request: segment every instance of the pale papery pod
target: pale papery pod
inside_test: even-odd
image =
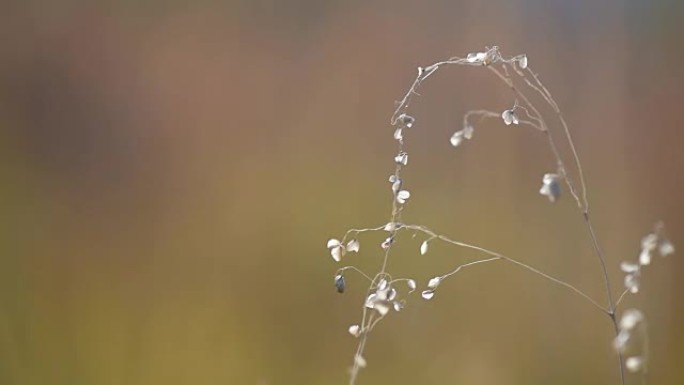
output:
[[[450,137],[450,142],[453,147],[457,147],[461,144],[462,144],[465,138],[464,132],[462,131],[457,131]]]
[[[361,329],[359,325],[355,324],[353,325],[352,325],[348,328],[348,332],[353,336],[355,337],[359,337],[361,333]]]
[[[550,201],[553,202],[557,201],[561,194],[561,190],[559,181],[560,179],[558,175],[553,173],[546,173],[541,180],[543,184],[539,191],[541,195],[547,196]]]
[[[343,256],[345,251],[343,246],[340,241],[334,238],[333,238],[329,240],[328,239],[327,246],[330,250],[330,252],[332,257],[336,262],[340,262],[342,257]]]
[[[405,152],[401,152],[401,153],[394,157],[395,163],[400,164],[404,166],[406,166],[408,162],[408,154]]]
[[[503,120],[506,125],[510,125],[512,124],[517,125],[519,124],[519,120],[517,116],[513,110],[505,110],[501,115],[501,116]]]
[[[394,242],[394,238],[391,236],[389,237],[388,237],[382,242],[381,247],[381,248],[385,250],[389,248],[392,244]]]
[[[437,288],[441,282],[441,277],[434,277],[430,279],[428,283],[428,288],[433,290]]]
[[[390,301],[394,301],[397,295],[397,291],[393,288],[390,288],[389,293],[387,297],[388,300]]]
[[[402,183],[401,180],[397,179],[392,183],[392,187],[391,187],[394,194],[397,195],[400,191]]]
[[[377,286],[377,290],[379,291],[383,291],[387,289],[388,287],[388,281],[384,278],[380,280]]]
[[[642,312],[636,309],[627,309],[623,314],[619,326],[621,330],[633,330],[636,326],[638,324],[644,320],[644,317]]]
[[[410,192],[406,190],[402,190],[398,192],[396,196],[396,199],[398,203],[403,204],[410,198]]]
[[[377,301],[377,297],[378,297],[376,293],[371,293],[367,298],[365,303],[365,307],[368,308],[373,309]]]
[[[355,363],[357,366],[361,368],[365,368],[367,366],[367,362],[365,358],[359,354],[355,355]]]
[[[398,118],[399,121],[408,128],[411,128],[415,121],[415,118],[411,116],[404,113],[402,113]]]
[[[396,312],[398,312],[402,310],[403,309],[403,305],[402,303],[398,301],[394,301],[393,303],[393,307]]]
[[[642,249],[642,250],[639,256],[639,264],[643,266],[649,265],[652,259],[652,257],[651,250],[647,249]]]
[[[425,255],[427,253],[428,249],[428,241],[423,241],[420,247],[420,253],[421,255]]]
[[[331,248],[340,246],[341,245],[340,241],[334,238],[332,238],[328,240],[327,244],[327,248]]]
[[[375,310],[382,316],[386,315],[390,310],[390,309],[389,305],[385,302],[384,301],[382,302],[377,302],[374,307]]]
[[[360,244],[358,240],[354,239],[350,241],[347,244],[346,248],[348,252],[358,252],[360,249]]]
[[[630,357],[625,360],[625,367],[631,372],[638,372],[642,370],[644,366],[645,361],[643,357],[635,356],[631,357]]]
[[[487,57],[487,53],[485,52],[479,52],[475,53],[469,53],[466,58],[466,60],[470,63],[484,63],[484,62]]]
[[[630,338],[630,334],[627,330],[623,330],[618,333],[618,334],[613,341],[613,346],[616,351],[620,353],[622,353],[625,351]]]
[[[628,289],[630,293],[634,294],[638,293],[639,289],[639,276],[635,273],[633,274],[627,274],[624,279],[624,284],[626,288],[627,289]]]
[[[669,240],[665,239],[659,243],[658,248],[659,254],[663,257],[674,253],[675,251],[674,245],[669,241]]]
[[[633,273],[639,270],[639,265],[635,263],[623,261],[620,265],[621,270],[626,273]]]
[[[330,250],[332,258],[337,262],[340,262],[343,255],[343,249],[340,245],[339,247],[334,247]]]
[[[652,233],[643,237],[641,241],[641,248],[647,250],[653,250],[657,247],[658,239],[657,235]]]
[[[397,128],[394,133],[393,135],[394,139],[398,141],[402,141],[403,139],[403,137],[402,128]]]

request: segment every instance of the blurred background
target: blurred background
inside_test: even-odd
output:
[[[641,292],[622,303],[642,310],[648,318],[651,344],[650,381],[655,384],[684,384],[684,372],[678,369],[684,356],[684,237],[682,128],[684,4],[674,1],[308,1],[96,1],[5,1],[0,18],[0,154],[2,218],[0,236],[0,384],[345,384],[356,343],[345,329],[358,321],[367,283],[349,273],[345,295],[336,294],[332,278],[337,267],[325,246],[328,238],[341,236],[349,227],[382,225],[388,221],[391,200],[387,180],[396,150],[389,121],[394,105],[414,79],[417,67],[498,44],[505,56],[524,52],[565,113],[585,168],[594,223],[610,269],[614,294],[623,288],[619,262],[637,259],[641,238],[661,219],[679,252],[656,261],[643,272]],[[410,162],[403,175],[412,195],[403,219],[515,257],[576,285],[604,304],[606,299],[601,273],[579,213],[567,194],[554,206],[538,193],[542,174],[554,170],[554,160],[541,134],[491,121],[477,127],[473,140],[454,150],[448,140],[467,110],[485,108],[500,111],[513,104],[511,92],[488,72],[477,68],[449,68],[428,79],[409,111],[418,121],[406,136]],[[511,265],[495,263],[466,269],[444,284],[431,302],[410,296],[406,310],[387,318],[370,337],[359,384],[618,384],[619,380],[610,320],[576,295]],[[424,257],[417,252],[422,239],[404,235],[390,256],[391,273],[416,278],[421,285],[478,255],[436,243]],[[380,233],[361,238],[361,252],[344,260],[373,273],[381,265]]]

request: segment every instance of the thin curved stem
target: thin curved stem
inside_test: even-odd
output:
[[[537,74],[536,74],[528,67],[528,72],[533,78],[539,87],[540,88],[531,87],[540,93],[558,116],[569,144],[579,175],[582,191],[582,195],[585,211],[589,211],[589,204],[587,196],[587,189],[583,169],[568,126],[557,104],[548,90],[539,79]],[[540,92],[539,88],[544,91]]]
[[[478,260],[462,264],[456,267],[455,269],[448,273],[440,277],[442,280],[455,274],[459,272],[462,268],[484,263],[493,261],[502,260],[502,258],[498,256],[489,258],[486,259]]]
[[[616,301],[615,304],[615,308],[617,309],[619,305],[625,296],[629,291],[629,289],[624,289],[620,296],[619,297]]]
[[[350,265],[351,266],[345,266],[341,268],[336,271],[336,275],[340,273],[350,269],[355,271],[357,272],[368,280],[372,283],[373,283],[373,279],[361,270],[355,267]]]
[[[541,83],[536,75],[528,68],[529,72],[543,91],[541,94],[557,114],[564,129],[565,134],[570,146],[579,172],[582,189],[582,199],[578,196],[573,183],[570,177],[567,173],[562,159],[548,127],[542,118],[540,113],[527,97],[517,88],[508,74],[504,75],[495,68],[490,66],[490,70],[500,78],[513,91],[515,95],[523,100],[532,111],[535,116],[539,118],[540,123],[546,134],[551,149],[554,155],[568,187],[580,210],[581,211],[591,237],[593,248],[601,266],[602,271],[607,294],[608,308],[607,314],[610,318],[617,337],[618,327],[615,315],[615,308],[612,299],[612,292],[608,273],[604,256],[599,247],[595,231],[589,217],[588,205],[586,189],[586,185],[581,165],[572,139],[569,132],[569,129],[557,105],[546,88]],[[624,364],[621,354],[619,357],[619,364],[621,380],[621,384],[625,385],[624,368]]]
[[[543,272],[527,264],[499,253],[477,246],[453,240],[445,236],[437,234],[423,226],[410,225],[394,226],[389,231],[390,241],[385,249],[381,268],[374,278],[360,272],[371,281],[367,295],[373,290],[376,281],[386,276],[389,254],[392,247],[392,241],[400,229],[405,228],[423,232],[429,236],[454,245],[479,251],[492,257],[460,265],[442,277],[444,278],[454,274],[465,267],[497,260],[503,260],[529,271],[572,291],[610,317],[617,336],[618,328],[615,311],[625,295],[626,291],[614,303],[605,258],[599,246],[596,234],[590,219],[586,183],[583,169],[568,126],[557,104],[550,93],[531,69],[527,67],[527,72],[534,81],[530,81],[525,75],[524,68],[518,69],[515,64],[518,57],[504,59],[500,54],[497,47],[489,48],[483,60],[472,60],[454,57],[417,70],[418,74],[402,99],[397,105],[390,120],[391,126],[396,126],[399,122],[404,123],[404,114],[422,82],[436,72],[441,66],[450,64],[461,65],[485,66],[504,82],[525,105],[519,107],[517,99],[515,106],[524,110],[530,119],[519,122],[529,125],[546,134],[549,146],[556,160],[559,173],[563,178],[583,217],[591,238],[594,251],[600,263],[607,294],[607,307],[600,304],[590,296],[571,284]],[[510,63],[517,74],[523,79],[528,86],[540,94],[557,115],[569,145],[577,171],[581,188],[581,197],[567,171],[559,150],[549,129],[541,113],[524,93],[514,85],[507,66]],[[361,359],[367,340],[367,334],[382,317],[374,318],[376,314],[367,310],[364,305],[361,325],[363,333],[358,344],[349,384],[354,385],[359,372]],[[398,204],[394,190],[390,223],[394,224],[401,221],[402,205]],[[481,118],[499,116],[484,110],[476,110],[463,117],[466,124],[470,115],[481,114]],[[351,234],[356,235],[363,232],[382,230],[384,226],[376,228],[358,229],[349,230],[345,235],[343,241]],[[625,384],[623,357],[620,353],[619,357],[621,384]],[[399,181],[402,164],[397,164],[393,174]],[[399,136],[395,136],[399,143],[399,151],[403,152],[403,139]],[[502,73],[493,64],[501,64]]]
[[[562,286],[566,287],[586,300],[591,304],[604,313],[609,315],[609,311],[584,292],[569,283],[554,277],[520,261],[494,251],[481,247],[454,240],[442,235],[436,233],[424,226],[416,225],[404,225],[404,228],[420,231],[432,237],[457,246],[475,250],[494,257],[499,258],[536,274],[550,281]]]

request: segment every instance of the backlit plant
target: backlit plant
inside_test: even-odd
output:
[[[329,239],[327,245],[334,262],[343,262],[347,254],[358,252],[361,246],[359,238],[368,233],[382,232],[386,234],[378,249],[382,260],[378,272],[369,274],[352,265],[341,266],[334,274],[334,283],[338,292],[344,293],[347,283],[344,275],[351,271],[365,278],[368,284],[359,321],[349,326],[348,333],[359,340],[353,356],[349,384],[355,384],[360,370],[368,365],[364,355],[368,336],[383,319],[407,306],[407,300],[412,293],[419,292],[423,300],[434,299],[441,283],[453,275],[468,267],[500,261],[529,271],[576,294],[609,318],[613,326],[615,334],[613,345],[617,354],[622,385],[626,384],[625,371],[641,373],[643,382],[648,369],[648,337],[645,315],[637,309],[618,310],[625,295],[637,293],[643,269],[650,264],[654,255],[666,256],[674,252],[674,245],[667,239],[662,223],[656,224],[653,231],[642,239],[640,252],[636,261],[623,261],[619,267],[625,274],[623,292],[614,298],[605,257],[601,251],[591,219],[584,172],[567,124],[557,104],[538,76],[528,65],[528,57],[523,54],[511,57],[504,57],[496,46],[480,52],[470,53],[464,58],[455,57],[419,68],[415,79],[397,106],[390,120],[398,150],[394,158],[395,168],[388,178],[392,199],[392,207],[388,222],[375,227],[350,229],[342,237]],[[429,227],[404,221],[403,212],[412,195],[402,178],[402,172],[409,162],[409,156],[404,147],[406,137],[418,121],[408,113],[408,106],[422,84],[441,69],[454,66],[477,67],[489,71],[509,88],[513,96],[512,106],[504,111],[474,110],[465,113],[462,127],[447,139],[454,148],[466,145],[474,136],[477,125],[486,119],[493,119],[508,125],[529,128],[531,132],[545,137],[555,162],[541,178],[539,193],[552,203],[561,198],[563,189],[575,201],[591,240],[594,253],[600,264],[608,302],[604,305],[572,284],[544,272],[520,260],[486,248],[464,242],[432,231]],[[420,290],[415,280],[409,277],[392,277],[389,268],[389,257],[393,246],[404,234],[423,237],[418,251],[421,255],[428,254],[431,242],[441,242],[476,251],[482,256],[478,259],[458,265],[450,271],[433,277]],[[561,134],[552,134],[546,118],[527,96],[528,91],[538,94],[553,111]],[[558,149],[556,136],[565,141],[571,150],[573,167],[576,174],[572,177]]]

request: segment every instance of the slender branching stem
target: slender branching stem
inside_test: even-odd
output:
[[[497,259],[501,259],[522,268],[534,273],[556,284],[560,285],[569,289],[582,297],[605,314],[609,313],[608,309],[607,309],[596,302],[593,298],[574,286],[562,280],[541,271],[527,264],[497,252],[478,246],[454,240],[448,237],[436,233],[424,226],[416,225],[405,225],[404,228],[420,231],[432,237],[453,245],[478,251],[496,258]]]
[[[615,303],[615,308],[617,309],[619,306],[624,297],[629,293],[629,289],[624,289],[618,298]]]
[[[398,102],[390,121],[391,125],[397,127],[399,135],[395,134],[398,144],[398,151],[402,155],[404,143],[401,129],[412,126],[404,121],[406,111],[421,84],[443,66],[451,65],[484,66],[509,87],[516,97],[513,109],[523,110],[529,119],[515,119],[516,124],[529,125],[545,135],[550,149],[555,159],[557,168],[582,215],[590,236],[594,253],[599,261],[603,277],[607,298],[607,306],[602,305],[586,293],[570,283],[543,272],[532,266],[521,261],[491,250],[452,239],[448,237],[434,232],[425,226],[400,224],[403,205],[398,202],[397,191],[393,191],[389,230],[386,226],[370,228],[349,229],[342,239],[343,244],[348,237],[368,232],[389,231],[389,236],[379,271],[373,278],[360,270],[349,266],[339,270],[353,269],[368,279],[370,283],[366,295],[370,295],[388,277],[391,282],[406,280],[401,278],[393,281],[387,272],[389,257],[393,242],[399,231],[405,229],[423,233],[428,237],[428,241],[436,239],[457,246],[477,251],[489,257],[461,264],[440,278],[444,279],[458,272],[463,268],[499,260],[504,261],[531,272],[555,284],[570,290],[609,317],[617,337],[619,332],[616,317],[616,309],[626,294],[626,289],[614,303],[605,256],[601,250],[590,216],[586,182],[583,169],[568,126],[556,102],[537,76],[527,65],[526,57],[523,65],[518,66],[518,57],[506,59],[500,55],[498,48],[494,47],[486,52],[464,58],[455,57],[418,69],[418,74],[402,99]],[[570,149],[579,179],[580,192],[576,187],[566,167],[556,142],[541,112],[515,83],[508,68],[507,63],[511,65],[516,74],[550,106],[559,121]],[[365,363],[363,356],[369,333],[377,323],[383,319],[385,313],[379,314],[369,310],[364,302],[358,343],[351,372],[349,384],[354,385],[360,369]],[[479,116],[480,119],[500,117],[498,113],[486,110],[471,110],[464,115],[464,125],[468,124],[470,118]],[[622,354],[618,354],[621,384],[625,385],[624,364]],[[394,180],[399,181],[403,163],[397,162],[393,176]]]
[[[608,305],[608,315],[610,318],[617,337],[618,327],[615,315],[615,309],[612,297],[612,291],[611,287],[605,259],[598,244],[595,231],[591,222],[588,209],[589,207],[587,199],[586,185],[580,161],[567,125],[557,105],[546,88],[541,83],[536,75],[528,67],[528,71],[535,80],[538,86],[533,88],[540,93],[557,114],[562,125],[580,176],[580,182],[582,189],[582,197],[581,200],[568,173],[551,133],[537,108],[532,103],[523,92],[522,92],[515,86],[507,71],[505,75],[492,66],[489,66],[490,70],[499,77],[502,81],[508,85],[515,95],[524,101],[526,105],[532,112],[531,116],[538,118],[541,126],[548,139],[549,145],[556,160],[560,171],[563,176],[566,183],[582,214],[590,235],[594,251],[599,261],[603,275],[603,279],[606,289]],[[619,361],[621,384],[625,385],[624,370],[624,363],[621,355],[619,355]]]

